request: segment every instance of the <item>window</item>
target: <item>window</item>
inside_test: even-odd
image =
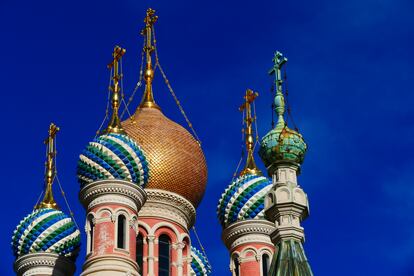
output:
[[[159,238],[159,276],[169,276],[170,274],[171,253],[171,242],[170,238],[166,235],[161,235]]]
[[[270,263],[270,259],[269,255],[265,254],[263,254],[262,257],[262,275],[264,276],[268,276],[269,274]]]
[[[118,216],[117,229],[117,247],[122,249],[126,249],[126,218],[124,215],[120,215]]]
[[[234,256],[233,260],[234,268],[234,274],[235,276],[239,276],[240,275],[239,272],[239,265],[238,256]]]
[[[136,239],[136,261],[139,266],[139,272],[142,276],[143,262],[143,236],[140,234],[139,234]]]
[[[87,220],[87,253],[88,253],[92,252],[93,248],[93,236],[94,232],[93,215],[88,215]]]

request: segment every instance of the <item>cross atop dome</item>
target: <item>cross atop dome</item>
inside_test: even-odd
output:
[[[149,8],[146,13],[146,16],[144,20],[145,26],[141,33],[145,38],[146,42],[143,49],[146,55],[146,65],[144,77],[146,84],[144,95],[141,102],[140,107],[145,107],[161,109],[155,102],[153,95],[152,87],[152,83],[154,75],[154,70],[152,66],[152,60],[151,56],[155,48],[152,42],[153,27],[159,17],[155,15],[155,10]]]
[[[253,135],[252,124],[256,118],[252,116],[251,106],[256,98],[259,94],[247,88],[244,98],[245,102],[239,107],[239,111],[245,112],[245,120],[246,126],[243,130],[245,135],[245,140],[247,152],[247,158],[245,167],[239,175],[243,175],[248,173],[257,175],[261,175],[261,171],[257,167],[254,159],[254,155],[253,151],[254,147],[254,139]]]
[[[41,203],[36,206],[37,209],[44,208],[48,208],[59,209],[59,208],[53,197],[52,185],[54,181],[56,171],[55,164],[56,151],[55,148],[55,138],[57,133],[60,129],[53,123],[51,123],[49,128],[48,135],[44,142],[47,146],[47,158],[46,162],[45,185],[45,192],[44,197]]]
[[[125,133],[122,127],[120,119],[118,114],[120,105],[120,96],[119,94],[120,90],[119,81],[123,76],[119,74],[119,62],[124,54],[125,54],[126,50],[118,46],[115,46],[112,56],[113,56],[113,60],[107,65],[108,69],[113,69],[112,84],[110,90],[113,92],[111,101],[112,103],[112,115],[111,120],[107,128],[104,132],[107,133],[118,133],[125,134]]]

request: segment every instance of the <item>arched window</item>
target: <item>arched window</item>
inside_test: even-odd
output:
[[[270,258],[268,254],[263,254],[262,257],[262,275],[264,276],[268,276],[270,265]]]
[[[126,217],[122,214],[118,216],[117,229],[117,248],[126,249]]]
[[[139,266],[139,272],[142,276],[143,268],[143,252],[144,254],[143,247],[144,243],[143,242],[143,237],[140,232],[136,239],[136,261]]]
[[[169,276],[170,274],[171,253],[171,241],[169,237],[164,234],[159,237],[159,267],[158,272],[159,270],[159,276]]]
[[[238,257],[236,254],[233,258],[234,271],[234,275],[237,276],[241,275],[239,273],[239,262]]]
[[[93,217],[92,215],[88,215],[87,224],[87,253],[89,253],[93,251],[93,240],[94,230]]]

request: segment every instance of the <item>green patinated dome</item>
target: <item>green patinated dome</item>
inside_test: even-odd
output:
[[[285,102],[281,87],[282,82],[278,76],[276,80],[277,88],[277,92],[274,101],[275,110],[278,116],[278,120],[275,128],[270,131],[262,138],[259,150],[259,155],[267,168],[268,168],[274,164],[286,162],[292,163],[299,165],[303,163],[304,158],[307,148],[307,146],[301,134],[294,130],[290,129],[284,119],[285,106]],[[279,71],[277,75],[280,75],[280,69],[276,68],[276,70]]]
[[[259,154],[266,167],[268,167],[276,163],[285,162],[283,161],[292,162],[298,164],[302,164],[304,159],[305,154],[307,149],[307,146],[301,134],[287,127],[287,126],[283,121],[283,124],[278,124],[275,128],[270,131],[262,138],[260,147]]]

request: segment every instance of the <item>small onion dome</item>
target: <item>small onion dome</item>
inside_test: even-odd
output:
[[[191,255],[192,259],[191,264],[192,275],[201,276],[206,276],[211,274],[211,267],[207,259],[204,254],[197,249],[195,247],[191,246]]]
[[[106,179],[119,179],[133,182],[144,188],[148,181],[149,171],[147,160],[142,150],[135,141],[123,134],[113,133],[109,133],[97,137],[90,143],[80,156],[78,163],[77,173],[79,182],[83,186],[94,181]]]
[[[267,168],[272,164],[286,161],[291,162],[298,164],[302,164],[304,159],[305,154],[307,149],[307,146],[301,134],[289,128],[285,125],[284,127],[276,128],[272,130],[268,133],[262,138],[260,147],[259,151],[259,155],[264,163]]]
[[[264,200],[266,195],[272,186],[272,182],[266,177],[254,174],[246,174],[240,176],[231,183],[222,195],[217,206],[217,215],[223,227],[226,227],[232,223],[248,219],[257,219],[264,218]]]
[[[288,128],[283,116],[285,111],[285,102],[283,94],[279,91],[278,91],[275,97],[274,102],[275,110],[278,116],[277,126],[269,132],[262,138],[259,151],[259,155],[267,168],[276,163],[289,162],[299,165],[303,163],[304,158],[307,148],[307,146],[301,134],[289,128]]]
[[[69,217],[61,211],[50,208],[44,208],[35,210],[21,221],[14,232],[11,243],[13,252],[16,258],[31,253],[38,253],[40,252],[55,253],[62,256],[76,258],[80,247],[80,232],[70,217]]]

